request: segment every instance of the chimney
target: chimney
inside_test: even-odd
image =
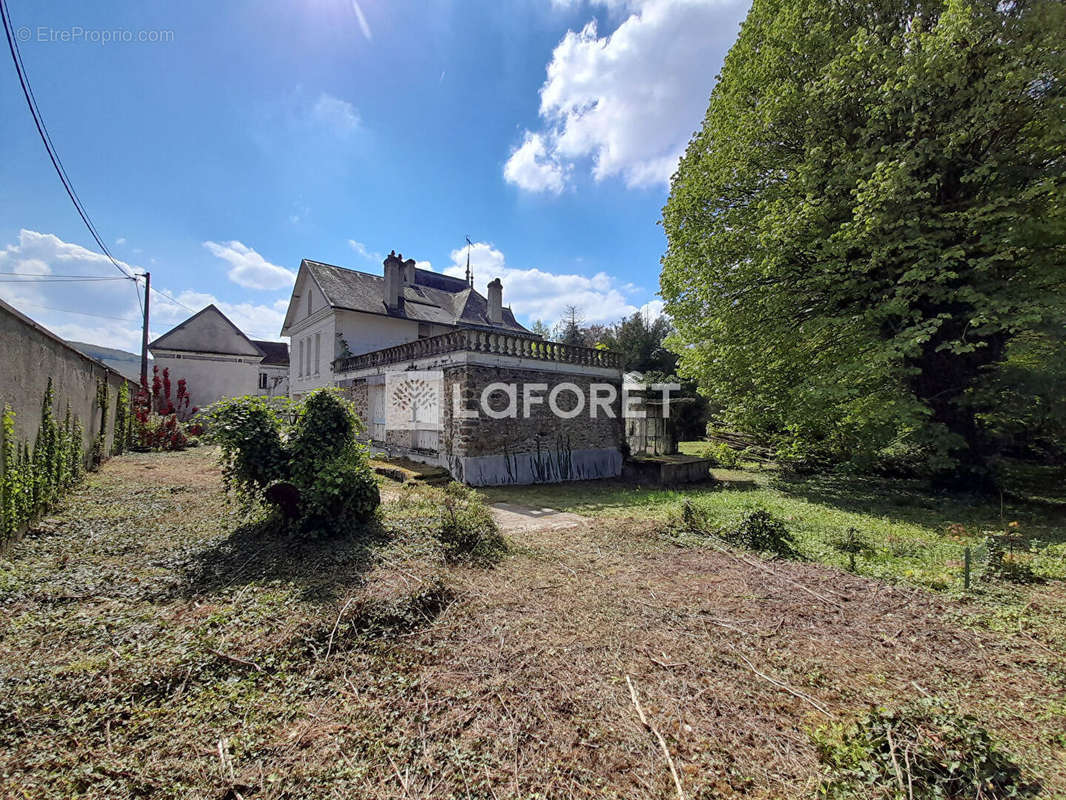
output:
[[[415,275],[416,261],[413,259],[408,259],[403,263],[402,270],[402,284],[405,285],[415,285]]]
[[[402,272],[404,264],[401,256],[397,256],[394,250],[389,255],[384,261],[384,301],[388,310],[393,311],[399,311],[401,304]]]
[[[488,318],[491,323],[499,325],[503,323],[502,306],[502,283],[498,277],[488,284]]]

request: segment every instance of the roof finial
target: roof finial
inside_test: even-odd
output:
[[[466,278],[469,287],[473,289],[473,279],[470,261],[470,248],[472,247],[472,243],[468,235],[465,237],[468,246],[467,249]]]

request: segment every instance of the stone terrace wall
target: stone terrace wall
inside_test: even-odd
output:
[[[339,387],[343,390],[349,400],[353,403],[354,409],[367,431],[370,425],[369,414],[369,396],[368,385],[365,380],[343,380],[338,383]]]
[[[619,396],[621,388],[620,378],[609,378],[540,369],[524,369],[466,365],[445,369],[445,387],[442,450],[453,476],[472,485],[526,484],[615,477],[621,473],[623,431],[620,396],[611,404],[613,419],[601,414],[596,419],[590,416],[588,404],[591,383],[611,383]],[[487,386],[496,382],[518,385],[518,418],[493,419],[482,413],[478,419],[455,419],[453,401],[456,385],[466,409],[481,409],[480,399]],[[560,383],[575,384],[584,394],[586,408],[581,414],[569,419],[557,417],[548,407],[547,396]],[[547,391],[538,392],[545,402],[531,406],[529,418],[525,418],[522,403],[522,386],[529,383],[547,384]],[[499,410],[507,406],[509,399],[502,390],[489,394],[489,407]],[[563,410],[572,410],[578,401],[570,391],[560,393],[558,405]]]

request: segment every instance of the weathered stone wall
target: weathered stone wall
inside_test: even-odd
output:
[[[442,442],[449,468],[456,478],[475,485],[524,484],[614,477],[620,474],[622,461],[621,381],[614,379],[551,371],[466,365],[445,370],[445,409]],[[483,412],[481,398],[492,383],[514,384],[517,388],[517,415],[495,419]],[[549,408],[548,397],[558,384],[573,384],[584,397],[584,410],[570,418],[559,417]],[[593,383],[613,385],[616,393],[608,415],[602,407],[594,418],[590,410],[591,387]],[[487,394],[489,408],[499,412],[508,407],[511,397],[499,388]],[[568,390],[559,393],[557,405],[564,412],[573,411],[580,402],[574,393]],[[479,411],[475,419],[458,419],[453,405],[457,386],[463,409]],[[544,400],[525,408],[523,401],[525,387],[532,384],[542,385],[533,393]]]
[[[33,445],[41,418],[41,404],[50,377],[53,382],[55,402],[54,413],[60,421],[64,420],[68,403],[72,414],[78,418],[83,427],[83,452],[87,465],[91,457],[93,442],[100,431],[101,411],[96,405],[97,384],[104,379],[108,384],[108,408],[106,414],[105,455],[111,452],[116,401],[121,384],[129,384],[131,398],[136,391],[136,385],[102,363],[85,355],[0,300],[0,391],[0,410],[6,403],[15,413],[15,438]]]
[[[369,398],[368,385],[365,380],[345,380],[339,382],[339,386],[344,392],[348,399],[352,402],[356,412],[363,424],[365,428],[369,429]]]
[[[621,375],[592,375],[575,370],[530,369],[470,364],[439,364],[444,376],[439,438],[439,458],[416,446],[416,435],[412,430],[387,429],[384,444],[390,453],[445,465],[456,479],[475,485],[527,484],[616,477],[621,473],[624,430],[621,414]],[[481,397],[494,382],[516,386],[517,408],[515,417],[494,418],[482,410]],[[557,416],[549,406],[548,397],[559,384],[572,384],[583,397],[584,410],[570,418]],[[369,413],[368,378],[352,378],[339,380],[364,421]],[[592,417],[590,409],[591,387],[594,383],[614,386],[615,398]],[[487,395],[489,409],[503,410],[510,401],[504,390],[495,390]],[[569,390],[559,393],[557,405],[563,413],[574,410],[580,400]],[[540,385],[534,392],[543,402],[530,404],[528,417],[522,402],[526,385]],[[457,413],[456,396],[465,412]],[[464,416],[477,410],[477,419]]]

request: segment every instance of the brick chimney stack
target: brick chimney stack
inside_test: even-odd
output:
[[[401,255],[397,256],[396,251],[391,251],[384,261],[384,299],[387,309],[391,311],[398,311],[401,307],[401,294],[403,282],[403,273],[404,263]]]
[[[488,284],[488,318],[491,323],[496,324],[502,324],[503,320],[502,309],[502,283],[498,277]]]

